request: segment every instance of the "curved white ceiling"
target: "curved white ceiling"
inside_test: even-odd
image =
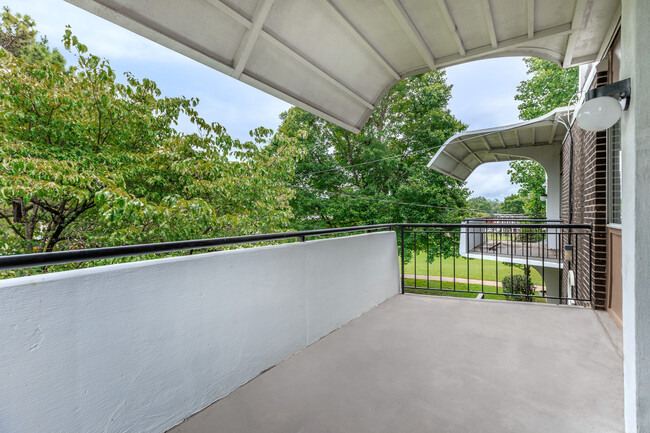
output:
[[[600,59],[617,27],[620,15],[620,0],[183,0],[67,0],[67,1],[253,86],[355,132],[361,129],[382,97],[396,82],[414,74],[479,59],[503,56],[536,56],[552,60],[566,67]]]

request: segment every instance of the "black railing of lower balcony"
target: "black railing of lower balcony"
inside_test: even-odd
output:
[[[253,243],[292,240],[304,241],[310,238],[333,235],[392,230],[397,231],[400,259],[402,293],[423,291],[433,294],[471,295],[514,300],[547,300],[558,303],[577,302],[590,303],[592,295],[591,227],[587,225],[570,225],[553,222],[539,223],[490,222],[488,228],[485,221],[469,220],[461,224],[413,224],[405,223],[372,225],[183,241],[75,250],[7,256],[0,256],[0,270],[36,267],[184,251],[190,251]]]
[[[468,220],[458,225],[415,224],[403,226],[401,248],[402,286],[404,292],[461,295],[465,296],[540,302],[589,304],[592,300],[592,233],[590,225],[564,224],[546,221],[525,222]]]

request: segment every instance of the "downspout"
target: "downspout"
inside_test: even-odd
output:
[[[571,127],[568,127],[569,136],[570,142],[569,169],[569,186],[568,197],[569,219],[569,223],[570,225],[573,221],[573,170],[574,148]]]

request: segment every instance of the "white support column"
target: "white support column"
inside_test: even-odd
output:
[[[650,213],[650,111],[647,106],[650,99],[650,49],[650,19],[650,3],[646,0],[622,0],[621,43],[622,54],[621,79],[631,78],[631,103],[628,111],[624,112],[622,118],[622,203],[622,245],[624,365],[625,427],[627,433],[650,432],[650,224],[648,220]]]

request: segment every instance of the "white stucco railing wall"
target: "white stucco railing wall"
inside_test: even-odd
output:
[[[395,232],[378,233],[131,263],[0,281],[0,432],[21,433],[163,432],[266,370],[399,292],[399,275]]]
[[[483,243],[483,234],[487,231],[487,224],[480,221],[465,220],[460,224],[465,225],[469,223],[475,225],[484,224],[486,228],[461,228],[459,240],[459,254],[462,256],[467,257],[470,251],[474,250],[475,248]]]

